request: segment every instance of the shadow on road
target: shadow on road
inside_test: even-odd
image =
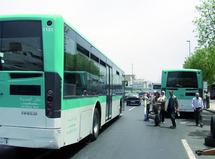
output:
[[[193,138],[199,139],[203,139],[207,136],[210,135],[210,124],[211,116],[214,114],[211,114],[211,113],[207,111],[203,111],[202,116],[203,122],[203,126],[204,124],[203,128],[198,127],[200,126],[197,127],[195,123],[195,122],[194,118],[193,120],[188,120],[189,122],[190,123],[192,122],[193,124],[189,124],[186,126],[190,126],[188,127],[192,126],[193,128],[191,132],[189,132],[188,136],[195,137]]]
[[[209,131],[208,130],[196,129],[196,130],[189,133],[188,135],[194,137],[198,139],[202,139],[209,135]]]
[[[40,154],[44,153],[48,150],[41,149],[37,149],[23,148],[11,147],[5,146],[1,146],[0,149],[0,159],[32,159],[39,155]]]

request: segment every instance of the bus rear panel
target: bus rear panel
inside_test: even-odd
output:
[[[192,100],[197,92],[201,94],[202,96],[203,86],[202,73],[200,70],[184,69],[182,70],[166,70],[162,71],[162,90],[166,91],[166,94],[168,98],[169,96],[169,92],[170,90],[174,91],[174,95],[177,97],[179,104],[179,108],[180,112],[193,112],[192,105],[191,106]]]
[[[60,27],[56,24],[59,22],[49,17],[25,16],[14,17],[10,16],[9,17],[0,17],[0,104],[0,114],[0,144],[25,147],[56,148],[62,145],[59,137],[60,135],[60,125],[56,123],[60,122],[60,107],[61,95],[55,93],[61,92],[60,79],[60,75],[53,73],[59,71],[54,67],[49,67],[54,64],[55,52],[60,49],[53,50],[50,46],[55,44],[53,37],[58,36],[53,30],[58,30],[57,28],[50,26],[47,22],[51,20],[56,23],[55,27]],[[51,79],[58,83],[58,88],[49,80]],[[63,58],[59,58],[59,65],[63,65]],[[55,96],[47,95],[52,91]],[[53,57],[46,58],[51,53]],[[55,98],[57,94],[59,98]],[[43,61],[47,58],[46,62]]]

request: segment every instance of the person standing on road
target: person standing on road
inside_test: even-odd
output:
[[[197,127],[200,123],[200,127],[203,127],[202,118],[202,111],[204,107],[203,101],[201,97],[200,98],[199,93],[196,93],[196,98],[195,96],[192,100],[192,107],[194,110],[195,119],[196,125]]]
[[[163,91],[162,90],[161,95],[158,100],[158,101],[160,104],[160,119],[162,123],[164,123],[165,117],[165,106],[166,100],[165,91]]]
[[[148,93],[146,93],[144,97],[145,106],[146,108],[145,107],[146,112],[145,116],[144,121],[149,121],[149,117],[150,109],[151,101],[150,94]]]
[[[174,94],[172,90],[170,91],[169,92],[170,96],[168,100],[167,111],[169,114],[171,119],[172,125],[171,127],[170,125],[170,128],[175,129],[176,127],[176,121],[175,123],[176,114],[178,111],[178,102],[177,98]]]
[[[204,92],[203,99],[204,108],[207,109],[210,107],[210,102],[209,98],[208,91],[205,90]]]
[[[153,126],[160,126],[160,115],[159,117],[160,112],[159,114],[160,109],[160,105],[158,101],[158,100],[160,96],[159,92],[155,92],[154,95],[154,97],[152,101],[153,109],[155,116],[154,121],[155,125]]]

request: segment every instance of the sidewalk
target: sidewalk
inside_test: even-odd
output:
[[[215,100],[210,100],[210,108],[205,110],[215,113]]]

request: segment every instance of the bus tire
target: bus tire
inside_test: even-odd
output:
[[[211,120],[210,127],[211,135],[214,139],[215,137],[215,115],[211,116]]]
[[[92,130],[92,134],[90,136],[91,141],[94,141],[98,138],[100,129],[100,115],[98,110],[97,107],[94,111],[93,119]]]
[[[215,147],[215,138],[214,138],[211,136],[207,136],[205,139],[205,144],[206,146]]]

